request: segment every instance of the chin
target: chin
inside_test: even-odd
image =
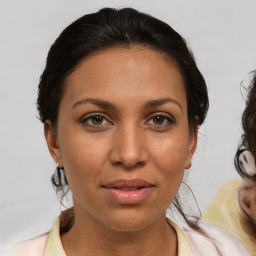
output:
[[[133,210],[128,209],[130,210],[126,211],[120,211],[120,212],[116,214],[112,214],[109,218],[102,220],[105,226],[106,226],[113,230],[117,231],[130,232],[141,231],[145,229],[156,222],[160,217],[153,216],[150,214],[151,215],[148,214],[153,212],[149,210],[148,211],[143,213],[138,210],[133,209]]]

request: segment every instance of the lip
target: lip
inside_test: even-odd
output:
[[[127,205],[138,204],[145,200],[151,193],[154,188],[154,185],[142,179],[133,179],[131,180],[120,179],[109,182],[103,186],[103,187],[107,193],[113,201],[119,204],[125,204]]]

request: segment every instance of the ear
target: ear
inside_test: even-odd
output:
[[[60,150],[56,132],[55,132],[54,128],[53,128],[50,120],[46,120],[44,124],[44,133],[45,137],[48,147],[50,153],[53,158],[60,168],[64,166],[63,165],[61,154],[61,150]]]
[[[196,115],[195,119],[195,123],[193,127],[191,128],[189,136],[189,140],[187,156],[186,161],[185,169],[189,169],[191,166],[192,165],[191,162],[192,157],[195,152],[197,144],[198,130],[198,118]]]
[[[256,184],[253,182],[246,182],[240,187],[239,194],[239,202],[240,206],[245,213],[256,223]]]

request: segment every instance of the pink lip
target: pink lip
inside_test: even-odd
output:
[[[105,188],[109,195],[112,200],[119,204],[138,204],[144,200],[149,196],[152,191],[154,187],[155,186],[141,179],[137,179],[129,180],[120,179],[118,180],[112,181],[104,185],[103,188]]]

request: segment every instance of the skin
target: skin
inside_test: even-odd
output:
[[[241,186],[240,188],[239,195],[239,202],[241,207],[244,211],[246,213],[256,226],[256,183],[254,182],[248,182],[244,181]]]
[[[191,164],[191,159],[196,147],[197,137],[197,127],[190,132],[187,116],[187,103],[183,80],[180,72],[173,61],[164,54],[145,48],[134,47],[130,49],[113,48],[97,52],[84,59],[67,79],[59,110],[57,132],[52,129],[49,119],[45,124],[45,135],[51,155],[60,167],[64,167],[68,182],[73,195],[76,220],[70,231],[61,236],[62,244],[67,255],[177,255],[177,237],[175,231],[166,221],[165,212],[176,195],[182,180],[185,168],[189,168]],[[147,198],[138,204],[130,205],[119,204],[113,201],[106,192],[102,185],[117,179],[124,179],[128,180],[137,178],[145,180],[154,186]],[[94,117],[101,115],[102,119]],[[98,99],[92,101],[87,99]]]

